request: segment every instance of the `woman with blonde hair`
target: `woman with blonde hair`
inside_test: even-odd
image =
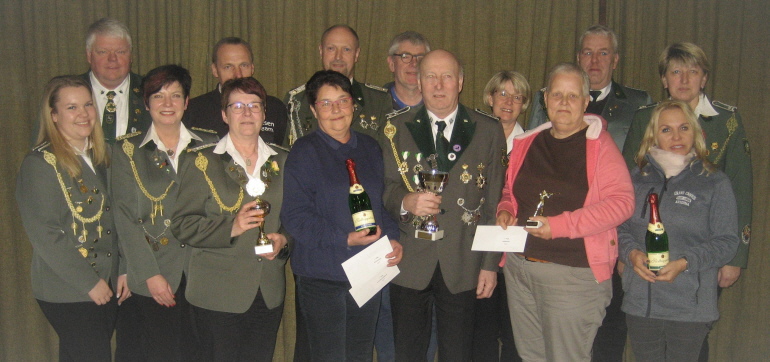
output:
[[[631,175],[636,197],[636,213],[618,228],[619,259],[627,265],[622,277],[625,293],[621,310],[625,311],[631,345],[637,361],[697,361],[701,347],[713,323],[719,316],[717,305],[717,289],[719,269],[732,259],[739,243],[736,202],[728,177],[709,162],[703,134],[697,118],[689,105],[681,101],[663,101],[654,109],[635,160],[637,165]],[[650,270],[645,238],[653,206],[648,204],[652,194],[657,194],[656,208],[668,238],[668,263],[656,272]]]
[[[518,122],[518,117],[527,110],[531,102],[531,89],[529,83],[523,75],[517,72],[509,71],[501,71],[492,76],[484,88],[483,97],[484,103],[490,106],[493,116],[497,118],[502,126],[507,140],[507,152],[511,151],[514,137],[524,132],[523,128]]]
[[[111,361],[111,342],[118,303],[130,295],[123,276],[118,278],[118,250],[107,180],[108,152],[94,105],[91,88],[85,81],[75,76],[61,76],[51,79],[46,87],[41,108],[38,143],[23,161],[17,180],[16,197],[22,220],[33,249],[31,272],[33,293],[41,309],[59,336],[59,358],[63,361],[96,360]]]

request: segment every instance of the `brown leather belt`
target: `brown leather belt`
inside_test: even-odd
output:
[[[528,257],[522,253],[516,253],[514,254],[523,258],[527,261],[533,262],[544,263],[550,263],[550,262],[545,260],[529,257]]]

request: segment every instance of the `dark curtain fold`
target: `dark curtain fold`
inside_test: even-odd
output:
[[[256,76],[271,94],[280,98],[320,68],[318,45],[321,32],[332,24],[347,23],[357,30],[361,40],[361,55],[356,68],[356,78],[379,86],[393,79],[385,62],[390,40],[397,33],[413,29],[426,35],[434,47],[454,51],[465,64],[465,80],[461,103],[486,110],[481,98],[483,87],[494,72],[503,69],[517,70],[528,78],[534,91],[542,87],[548,69],[556,63],[575,60],[575,40],[584,29],[599,21],[600,0],[556,1],[483,1],[435,0],[359,1],[319,0],[253,1],[173,0],[93,1],[9,0],[1,2],[0,68],[5,74],[0,80],[0,117],[6,126],[0,137],[6,148],[0,164],[0,226],[0,360],[56,360],[58,340],[33,299],[28,275],[32,250],[21,225],[14,198],[16,172],[29,145],[43,86],[51,77],[62,74],[78,74],[86,71],[84,32],[89,24],[106,15],[127,23],[133,38],[133,71],[142,74],[159,65],[173,62],[188,68],[193,76],[193,97],[211,90],[216,83],[209,70],[211,46],[223,36],[240,36],[251,42],[255,55]],[[761,360],[770,354],[770,314],[767,307],[770,282],[768,233],[770,188],[766,182],[770,168],[770,124],[761,107],[770,99],[768,62],[770,2],[762,0],[631,0],[606,3],[606,22],[621,37],[620,64],[614,78],[627,86],[645,89],[658,101],[664,94],[657,71],[657,58],[665,46],[676,41],[691,41],[703,47],[713,68],[706,90],[712,98],[739,107],[752,144],[755,199],[750,265],[735,286],[724,291],[720,303],[721,318],[711,334],[712,361]],[[292,360],[294,337],[294,292],[290,280],[283,323],[279,332],[275,361]]]

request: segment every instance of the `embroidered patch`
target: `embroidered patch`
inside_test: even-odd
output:
[[[742,236],[741,234],[742,239],[742,243],[748,245],[750,242],[751,232],[751,228],[749,224],[745,225],[742,231]]]
[[[674,203],[686,206],[690,206],[690,205],[693,201],[697,199],[697,197],[693,194],[689,192],[685,191],[675,191],[674,193],[676,202]]]

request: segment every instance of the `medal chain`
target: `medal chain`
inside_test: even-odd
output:
[[[163,217],[163,207],[162,202],[167,196],[170,189],[176,181],[172,180],[164,192],[164,193],[157,197],[155,197],[148,192],[140,178],[136,165],[133,159],[134,147],[128,140],[124,140],[122,147],[123,151],[129,158],[130,163],[135,180],[138,186],[143,193],[152,203],[150,217],[151,215],[151,221],[154,226],[155,222],[155,218],[158,212]]]
[[[195,161],[196,167],[203,172],[206,181],[213,195],[216,202],[220,208],[220,210],[229,212],[233,215],[240,208],[244,195],[243,188],[239,186],[239,194],[238,198],[236,202],[233,206],[226,206],[223,202],[218,193],[213,183],[207,174],[208,159],[199,151]]]
[[[61,189],[66,202],[74,218],[81,222],[83,229],[83,241],[80,243],[84,242],[87,235],[86,225],[100,220],[103,213],[105,198],[103,195],[98,212],[94,216],[87,218],[81,215],[76,209],[67,190],[67,188],[61,175],[56,165],[56,156],[48,151],[44,151],[44,158],[54,169]],[[72,229],[76,236],[77,234],[77,225],[73,221]],[[100,224],[98,225],[97,230],[100,238],[101,236],[102,228]]]

